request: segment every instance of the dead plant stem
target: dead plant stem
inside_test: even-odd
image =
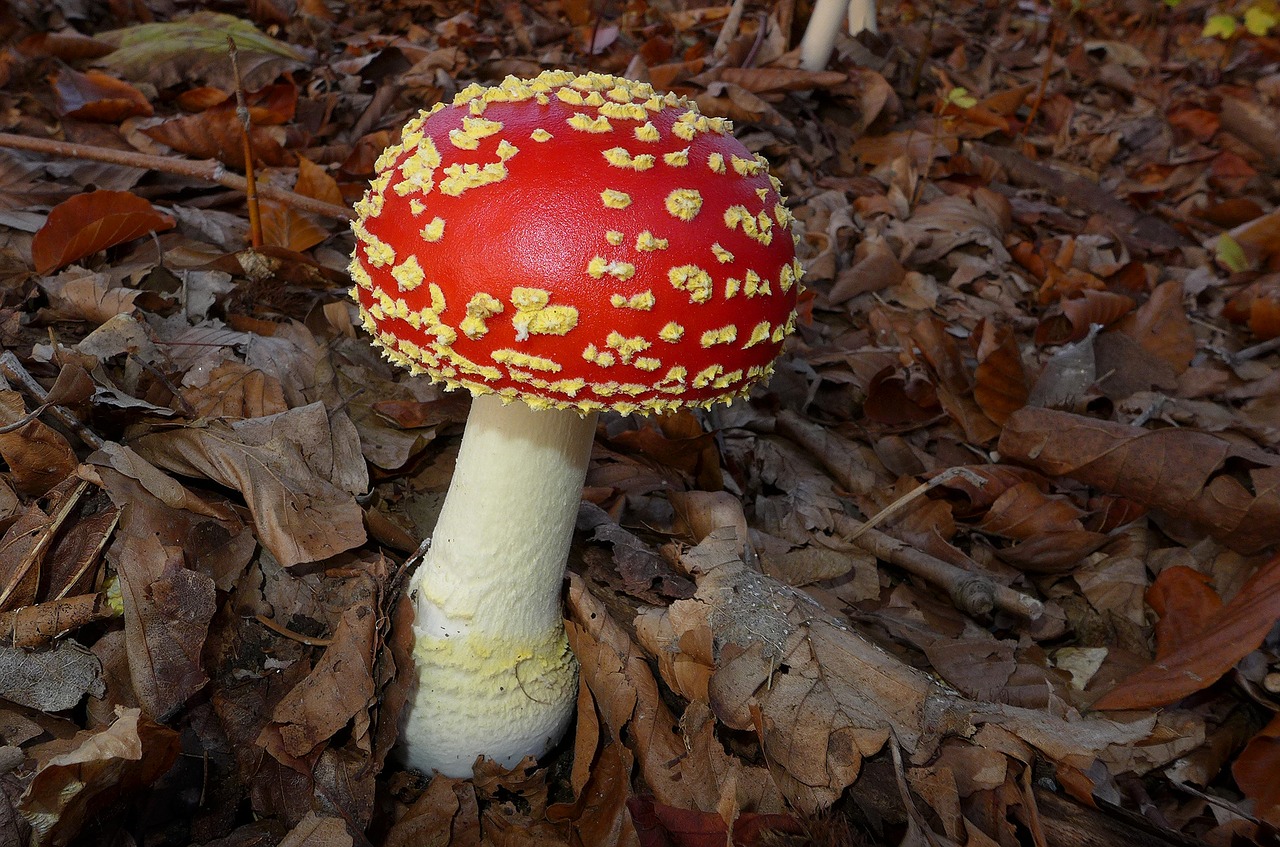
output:
[[[97,146],[30,137],[0,132],[0,147],[22,150],[67,158],[108,163],[199,179],[242,192],[247,192],[247,181],[242,177],[227,170],[226,166],[216,160],[192,160],[152,155]],[[338,220],[350,220],[353,212],[347,207],[329,203],[269,185],[261,185],[256,188],[261,196],[283,203],[299,210]]]

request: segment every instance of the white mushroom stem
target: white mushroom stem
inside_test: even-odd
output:
[[[825,68],[832,53],[846,12],[850,34],[856,34],[864,30],[877,31],[875,0],[817,0],[800,45],[801,54],[800,68],[810,71],[819,71]]]
[[[409,584],[417,610],[414,627],[418,684],[403,721],[401,739],[407,764],[429,773],[433,769],[452,777],[470,777],[475,759],[482,754],[509,768],[528,755],[540,756],[558,741],[572,717],[576,695],[577,665],[566,641],[561,606],[561,586],[594,434],[596,415],[581,416],[575,411],[533,410],[520,401],[505,405],[493,394],[474,399],[451,483],[427,555]]]

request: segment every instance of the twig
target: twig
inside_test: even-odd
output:
[[[0,372],[5,378],[18,384],[43,407],[43,410],[54,416],[61,424],[70,429],[88,446],[94,449],[101,449],[105,441],[69,411],[60,405],[47,403],[48,393],[25,369],[15,354],[6,350],[0,357]]]
[[[954,468],[944,472],[884,509],[866,524],[842,514],[834,515],[837,532],[866,551],[946,590],[957,607],[969,614],[984,615],[996,608],[1034,621],[1043,613],[1043,603],[997,583],[980,573],[959,568],[916,549],[902,541],[873,527],[931,488],[961,476],[981,486],[984,481],[965,468]],[[855,446],[846,439],[790,410],[783,410],[775,419],[776,431],[811,453],[844,490],[856,494],[868,494],[876,485],[876,480]]]
[[[1039,600],[997,583],[983,574],[965,570],[912,547],[900,540],[874,529],[864,529],[862,523],[849,516],[836,514],[834,518],[836,531],[843,537],[854,537],[856,545],[879,558],[947,591],[956,607],[971,615],[984,615],[996,609],[1030,620],[1037,620],[1043,613],[1043,605]]]
[[[7,645],[30,649],[47,644],[62,635],[87,624],[116,617],[116,613],[102,593],[94,593],[61,598],[5,612],[0,615],[0,634]]]
[[[151,155],[96,146],[35,138],[0,132],[0,147],[23,150],[68,158],[108,163],[189,177],[219,184],[236,191],[247,192],[247,183],[244,178],[227,170],[221,162],[212,159],[193,160]],[[270,185],[258,186],[258,192],[261,196],[284,203],[300,210],[339,220],[351,220],[352,212],[347,207],[329,203]]]
[[[1247,361],[1280,349],[1280,335],[1241,350],[1228,356],[1231,362],[1236,363]]]
[[[904,510],[906,506],[918,499],[934,488],[947,483],[957,478],[963,478],[980,489],[985,486],[986,480],[969,469],[961,467],[952,467],[940,473],[928,481],[919,485],[911,491],[899,498],[862,524],[861,528],[852,536],[845,539],[854,542],[858,536]]]
[[[236,101],[236,113],[241,125],[241,132],[246,188],[245,193],[249,219],[251,245],[255,250],[261,248],[263,241],[262,225],[257,193],[254,166],[254,156],[251,139],[252,120],[247,104],[238,63],[238,52],[234,39],[228,34],[227,39],[230,63],[233,71]]]
[[[0,608],[7,606],[13,594],[26,580],[33,570],[39,575],[40,564],[62,526],[78,506],[81,497],[88,486],[88,482],[79,479],[72,489],[59,500],[47,523],[37,530],[38,537],[22,558],[21,562],[11,571],[8,581],[0,590]]]
[[[309,646],[328,647],[334,642],[330,639],[306,636],[289,629],[262,614],[256,614],[254,617],[257,622],[274,632],[282,636]]]

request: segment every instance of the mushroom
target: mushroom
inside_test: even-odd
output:
[[[357,241],[350,268],[362,322],[386,358],[449,388],[469,390],[473,400],[450,488],[423,561],[409,583],[415,609],[417,684],[400,737],[407,765],[465,777],[482,754],[508,768],[555,745],[572,718],[578,667],[567,645],[560,602],[563,575],[599,412],[660,413],[734,399],[768,377],[785,336],[793,329],[801,268],[796,260],[788,210],[766,163],[733,138],[729,121],[702,115],[693,102],[638,82],[606,75],[548,71],[530,80],[509,77],[495,87],[470,86],[406,124],[400,142],[383,151],[352,227]]]
[[[876,9],[875,0],[817,0],[800,45],[800,68],[810,71],[819,71],[825,68],[835,45],[842,18],[847,17],[848,28],[851,36],[863,31],[877,32]]]

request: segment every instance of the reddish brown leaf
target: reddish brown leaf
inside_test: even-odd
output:
[[[1005,458],[1033,466],[1050,475],[1064,475],[1172,516],[1168,531],[1177,532],[1179,521],[1187,521],[1241,553],[1257,552],[1280,540],[1280,459],[1269,453],[1241,446],[1224,437],[1204,432],[1173,428],[1150,430],[1046,409],[1027,407],[1011,415],[999,440],[999,450]]]
[[[1093,704],[1096,709],[1144,709],[1171,704],[1191,694],[1209,687],[1260,645],[1280,617],[1280,557],[1275,557],[1257,571],[1230,602],[1209,618],[1198,637],[1126,679]]]
[[[1195,642],[1222,606],[1221,599],[1211,586],[1209,577],[1186,566],[1171,566],[1162,571],[1146,594],[1147,602],[1160,617],[1156,627],[1156,659],[1162,659]]]
[[[43,495],[74,472],[78,462],[74,452],[66,437],[37,418],[31,418],[20,395],[16,391],[0,391],[0,423],[10,425],[26,421],[10,431],[0,432],[0,453],[8,467],[10,477],[16,489],[22,493],[38,496]]]
[[[1261,296],[1255,298],[1251,304],[1248,325],[1254,336],[1261,340],[1268,340],[1280,336],[1280,286],[1276,286]]]
[[[134,116],[150,116],[154,112],[145,95],[132,85],[100,71],[91,70],[86,73],[81,73],[70,68],[62,68],[50,77],[56,97],[58,111],[61,116],[93,121],[115,123]]]
[[[1170,281],[1157,286],[1148,300],[1136,311],[1124,318],[1115,329],[1120,332],[1127,334],[1149,352],[1160,358],[1178,374],[1186,370],[1196,351],[1196,341],[1182,301],[1183,288],[1180,282]]]
[[[243,127],[237,116],[233,98],[201,113],[173,119],[141,131],[148,136],[188,155],[200,158],[215,158],[236,169],[243,170],[245,166],[243,135]],[[254,124],[250,133],[251,146],[255,160],[260,164],[270,166],[291,165],[294,160],[293,155],[282,147],[271,129]]]
[[[1195,140],[1202,143],[1207,143],[1216,134],[1220,127],[1220,120],[1218,114],[1207,110],[1196,108],[1182,108],[1168,113],[1168,119],[1171,125],[1183,130]]]
[[[907,377],[894,368],[885,368],[873,377],[867,388],[867,395],[863,405],[863,411],[867,418],[875,422],[894,426],[912,423],[922,423],[937,417],[941,410],[935,390],[930,382],[917,373]]]
[[[313,216],[298,211],[280,202],[265,200],[260,202],[263,239],[265,244],[284,248],[297,252],[303,252],[320,243],[330,236],[330,232],[316,222]]]
[[[1094,323],[1107,327],[1114,323],[1134,308],[1135,302],[1127,296],[1107,291],[1088,289],[1081,292],[1080,296],[1064,300],[1044,318],[1036,329],[1035,342],[1041,345],[1057,345],[1078,341],[1086,336]]]
[[[1232,765],[1232,774],[1241,790],[1255,803],[1254,814],[1273,826],[1280,826],[1280,779],[1276,778],[1280,771],[1280,715],[1276,715],[1248,744]]]
[[[981,410],[996,424],[1003,424],[1012,412],[1026,405],[1029,389],[1016,337],[1011,326],[999,326],[989,321],[983,321],[971,340],[976,341],[978,365],[975,370],[974,398]]]
[[[148,201],[127,191],[97,190],[72,197],[53,208],[44,224],[33,238],[31,248],[34,265],[38,273],[46,274],[106,248],[127,242],[152,232],[170,229],[176,224],[173,218],[154,209]]]
[[[294,189],[297,193],[337,205],[344,205],[344,200],[341,191],[335,179],[323,168],[305,157],[299,157],[298,164],[298,177]]]

